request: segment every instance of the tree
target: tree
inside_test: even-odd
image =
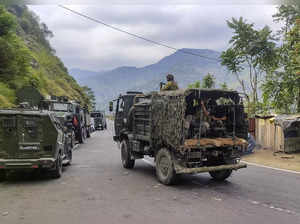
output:
[[[214,76],[209,73],[207,75],[203,77],[202,84],[202,88],[214,88],[215,86],[215,80]]]
[[[297,19],[300,19],[300,1],[294,1],[294,4],[281,5],[278,9],[278,13],[273,16],[275,21],[280,21],[285,23],[279,33],[281,36],[282,44],[279,48],[279,54],[278,69],[273,73],[268,74],[262,87],[263,89],[264,102],[277,111],[287,113],[296,112],[300,113],[300,86],[299,73],[300,61],[299,54],[300,50],[299,43],[300,45],[299,23]]]
[[[226,66],[229,71],[236,76],[237,79],[241,86],[243,92],[246,96],[250,114],[255,114],[258,100],[258,92],[259,84],[264,75],[273,71],[276,66],[277,54],[275,40],[274,36],[272,36],[272,32],[268,26],[256,31],[253,24],[249,23],[241,17],[238,20],[232,17],[232,21],[227,21],[227,25],[233,30],[234,34],[229,42],[230,46],[226,51],[222,52],[221,57],[222,61],[222,65]],[[248,74],[248,79],[250,84],[250,88],[242,77],[243,72]]]
[[[195,81],[197,82],[188,85],[188,88],[191,89],[196,89],[201,87],[200,81]]]
[[[282,35],[282,34],[286,35],[289,32],[295,21],[299,16],[300,12],[300,2],[297,0],[289,0],[285,2],[287,3],[285,4],[283,4],[278,7],[278,12],[275,14],[273,16],[275,22],[281,22],[284,24],[280,31],[279,29],[278,35]]]
[[[228,86],[226,82],[223,82],[220,86],[222,90],[229,90]]]
[[[12,33],[16,27],[16,22],[14,18],[8,13],[4,7],[0,5],[0,36],[5,36],[10,34],[8,33]]]
[[[88,104],[91,108],[91,109],[95,110],[96,108],[95,109],[96,105],[96,99],[93,91],[90,87],[86,86],[83,86],[82,88],[84,92],[87,96],[88,100]]]
[[[23,76],[28,74],[30,67],[31,56],[28,49],[20,38],[16,34],[16,21],[15,17],[8,12],[4,7],[0,5],[0,62],[1,60],[0,67],[0,81],[3,80],[7,83],[13,78],[17,76]]]

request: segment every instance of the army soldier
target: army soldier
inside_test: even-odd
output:
[[[179,89],[178,85],[177,84],[174,80],[174,76],[171,74],[169,74],[166,76],[167,82],[161,89],[161,91],[175,90]]]

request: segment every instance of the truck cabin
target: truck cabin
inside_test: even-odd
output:
[[[142,92],[134,91],[129,91],[124,95],[120,95],[118,99],[117,100],[116,113],[120,113],[127,114],[134,103],[137,103],[141,101],[144,97],[143,93]]]
[[[91,112],[91,117],[94,118],[102,118],[103,117],[102,113],[98,111],[93,111],[95,112]]]
[[[45,100],[41,102],[41,106],[40,106],[42,110],[47,110],[57,112],[73,112],[74,110],[74,108],[72,104],[68,102],[62,102],[54,100]]]

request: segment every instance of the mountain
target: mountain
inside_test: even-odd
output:
[[[189,49],[185,48],[163,58],[156,63],[141,68],[124,66],[109,71],[99,72],[93,72],[75,69],[71,69],[70,72],[77,80],[82,85],[86,85],[92,88],[95,93],[99,107],[103,107],[100,109],[106,109],[108,101],[112,100],[120,94],[125,92],[128,90],[140,90],[144,92],[147,92],[159,89],[159,84],[161,81],[165,81],[166,74],[170,73],[174,75],[179,87],[184,88],[189,84],[202,79],[207,73],[213,74],[216,79],[217,85],[226,81],[230,87],[234,87],[236,81],[235,81],[234,77],[230,76],[224,67],[223,68],[218,60],[212,60],[207,58],[213,58],[218,59],[220,55],[219,52],[207,49]],[[181,51],[192,53],[190,54],[186,54]],[[199,55],[204,56],[205,57],[194,56]]]
[[[51,46],[48,40],[53,34],[44,23],[40,23],[38,17],[33,13],[24,5],[13,5],[9,4],[5,5],[0,5],[0,94],[0,108],[14,107],[18,102],[16,96],[16,92],[21,88],[25,86],[35,86],[44,96],[48,95],[67,96],[71,99],[75,99],[85,103],[89,102],[86,94],[73,77],[69,75],[68,71],[60,59],[55,55],[55,51]]]

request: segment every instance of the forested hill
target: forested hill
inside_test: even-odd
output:
[[[83,90],[77,83],[68,73],[68,71],[60,59],[55,55],[55,51],[51,46],[48,39],[52,37],[52,33],[45,24],[39,22],[38,17],[34,14],[25,6],[5,6],[0,4],[0,91],[0,107],[11,107],[15,106],[17,102],[16,95],[16,91],[24,86],[35,86],[44,95],[55,95],[59,96],[64,95],[72,99],[80,100],[82,102],[86,102],[89,100]]]

